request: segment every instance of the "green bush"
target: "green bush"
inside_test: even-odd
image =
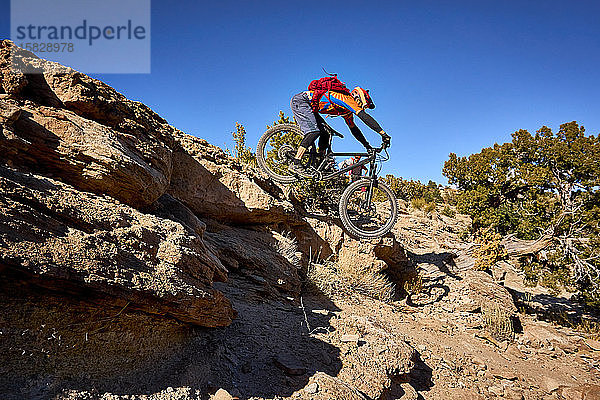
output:
[[[427,202],[424,207],[423,210],[424,212],[428,214],[434,212],[436,209],[436,203],[434,202]]]
[[[485,148],[479,153],[464,158],[451,153],[442,173],[461,190],[457,200],[458,210],[472,217],[474,231],[489,227],[501,235],[512,234],[523,239],[549,238],[547,248],[542,252],[532,255],[521,264],[529,281],[546,285],[556,291],[560,288],[576,288],[582,300],[591,305],[600,305],[600,239],[600,137],[585,135],[585,129],[574,121],[561,125],[557,133],[544,126],[533,135],[524,129],[513,133],[511,142]]]
[[[444,201],[438,186],[435,182],[429,181],[427,185],[422,184],[419,180],[406,180],[394,176],[388,173],[384,178],[380,178],[384,183],[388,185],[397,198],[400,199],[411,202],[412,200],[421,198],[430,203],[441,203]]]
[[[456,214],[456,212],[454,209],[447,205],[445,205],[441,212],[441,214],[447,216],[451,218],[454,218]]]
[[[507,253],[501,242],[502,236],[494,231],[492,227],[488,227],[480,230],[475,237],[475,242],[480,246],[474,251],[475,265],[475,269],[490,272],[495,263],[504,259],[507,257]]]
[[[425,199],[421,198],[415,198],[411,200],[411,205],[413,208],[414,209],[419,210],[423,210],[425,207],[427,203]]]

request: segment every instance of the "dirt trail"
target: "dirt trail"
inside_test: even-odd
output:
[[[466,218],[432,220],[417,213],[403,215],[396,228],[399,237],[410,237],[416,246],[411,249],[412,257],[425,280],[422,292],[408,300],[387,304],[356,293],[331,298],[303,293],[302,305],[269,305],[249,302],[246,289],[237,291],[221,288],[240,310],[240,317],[226,332],[224,345],[230,354],[227,363],[230,369],[229,385],[220,385],[241,398],[261,398],[318,399],[325,398],[319,392],[316,376],[318,370],[334,377],[343,373],[350,351],[361,353],[362,337],[344,348],[334,338],[356,334],[351,321],[375,326],[414,349],[410,372],[396,374],[378,398],[385,399],[565,399],[600,399],[600,352],[593,348],[597,342],[574,330],[539,320],[535,315],[518,314],[519,323],[514,340],[498,341],[485,330],[481,314],[465,271],[458,270],[449,255],[461,250],[458,236],[462,227],[469,223]],[[298,368],[303,374],[295,375],[288,370]],[[437,242],[430,239],[429,232],[437,234]],[[360,388],[360,382],[345,381]]]

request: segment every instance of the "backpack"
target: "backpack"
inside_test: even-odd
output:
[[[308,87],[308,90],[313,91],[313,96],[311,102],[311,107],[314,113],[318,112],[319,108],[319,102],[321,98],[327,91],[331,90],[340,93],[350,95],[351,93],[344,83],[337,78],[337,73],[336,75],[320,78],[320,79],[311,81]]]

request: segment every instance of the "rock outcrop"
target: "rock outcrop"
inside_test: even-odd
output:
[[[0,239],[2,246],[0,265],[20,274],[22,280],[47,288],[76,295],[91,301],[108,306],[143,310],[148,313],[171,316],[183,321],[206,326],[222,326],[230,324],[235,315],[230,303],[221,293],[211,288],[213,279],[226,280],[226,270],[215,255],[207,249],[199,235],[174,222],[140,212],[111,198],[78,191],[63,183],[31,174],[25,174],[0,165],[0,185],[2,192],[0,199]]]
[[[0,42],[0,161],[2,166],[2,248],[0,262],[22,279],[72,296],[85,297],[109,307],[124,307],[174,317],[182,321],[204,326],[221,326],[230,324],[235,314],[229,301],[212,286],[213,281],[226,281],[229,268],[252,278],[276,297],[279,293],[298,294],[300,289],[298,267],[281,255],[275,237],[277,233],[264,226],[268,224],[303,225],[301,221],[279,187],[267,180],[256,170],[240,165],[218,148],[179,131],[143,104],[130,100],[107,85],[69,68],[41,59],[5,40]],[[15,65],[37,73],[22,74]],[[208,220],[211,232],[205,232]]]
[[[173,155],[173,173],[169,189],[169,193],[180,200],[199,216],[215,219],[219,221],[245,225],[250,224],[267,224],[298,220],[292,204],[284,198],[282,189],[270,182],[258,171],[234,162],[220,149],[207,143],[205,140],[180,133],[175,136],[178,147]]]
[[[70,184],[79,189],[108,195],[134,207],[141,207],[152,203],[165,192],[169,184],[172,165],[171,158],[174,128],[144,105],[129,100],[105,84],[73,70],[38,58],[31,53],[18,48],[12,42],[5,40],[0,43],[0,70],[3,108],[3,119],[10,122],[4,124],[0,144],[0,149],[6,162],[51,176]],[[17,65],[22,64],[40,73],[26,75],[11,69],[11,62]]]
[[[129,100],[107,85],[69,68],[43,60],[5,40],[0,43],[0,152],[2,192],[1,248],[0,262],[15,278],[108,307],[135,309],[158,315],[166,315],[192,324],[212,327],[229,325],[235,316],[232,306],[222,293],[212,288],[213,281],[226,281],[227,270],[203,239],[205,225],[181,201],[166,194],[171,182],[173,153],[179,132],[143,104]],[[13,68],[16,64],[38,72],[24,74]]]
[[[336,320],[331,321],[336,333],[332,337],[344,355],[343,360],[343,366],[338,376],[343,381],[357,389],[362,393],[373,399],[380,399],[384,392],[392,386],[392,378],[409,374],[414,366],[415,351],[398,335],[394,335],[390,330],[376,324],[363,317],[352,316],[344,321]]]
[[[42,106],[27,100],[4,99],[2,103],[17,111],[17,116],[13,116],[10,126],[0,137],[0,149],[6,162],[11,165],[33,171],[39,171],[68,183],[81,190],[102,194],[106,194],[134,207],[141,207],[151,204],[166,191],[170,179],[171,167],[170,149],[160,142],[156,142],[144,151],[135,138],[94,121],[86,119],[66,109]]]

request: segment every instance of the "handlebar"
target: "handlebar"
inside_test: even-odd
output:
[[[383,144],[379,147],[373,148],[373,149],[376,153],[380,153],[380,152],[385,150],[390,147],[390,144],[388,143],[381,143]]]

